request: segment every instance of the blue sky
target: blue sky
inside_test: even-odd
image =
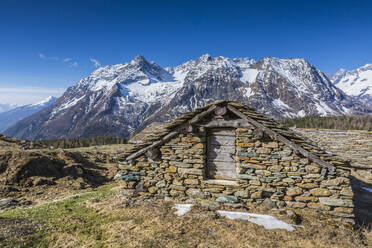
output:
[[[341,67],[348,69],[354,69],[367,63],[372,63],[372,1],[284,1],[206,1],[160,1],[116,1],[112,0],[86,1],[36,1],[1,0],[0,5],[0,103],[16,103],[21,104],[35,102],[49,95],[60,95],[63,90],[94,70],[95,66],[127,62],[139,53],[162,66],[173,66],[207,53],[213,56],[240,57],[249,57],[257,60],[266,56],[285,58],[292,57],[303,57],[326,73],[333,73]]]

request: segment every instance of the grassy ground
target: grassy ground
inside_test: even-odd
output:
[[[317,216],[303,215],[302,227],[293,232],[282,230],[266,230],[262,227],[248,222],[222,218],[210,212],[208,217],[201,217],[206,211],[199,208],[194,208],[190,214],[179,217],[174,215],[173,203],[156,200],[135,202],[129,206],[124,206],[117,190],[113,190],[114,185],[107,185],[90,192],[85,192],[77,196],[62,200],[28,208],[19,208],[0,212],[0,247],[346,247],[372,247],[372,232],[363,231],[359,232],[348,229],[337,223],[325,219],[321,220]],[[280,219],[290,221],[288,217],[278,215]]]

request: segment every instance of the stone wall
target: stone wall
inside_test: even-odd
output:
[[[243,204],[247,205],[262,204],[268,208],[307,208],[325,212],[338,217],[347,218],[353,218],[353,209],[352,192],[349,179],[350,171],[346,162],[323,153],[317,155],[337,167],[335,172],[324,171],[321,167],[301,155],[295,153],[283,143],[274,141],[264,135],[257,139],[253,129],[241,128],[236,128],[236,168],[238,175],[237,181],[211,180],[206,177],[206,131],[204,127],[194,128],[193,133],[182,133],[160,147],[160,157],[156,160],[152,160],[143,155],[130,164],[125,162],[121,162],[122,174],[122,186],[126,189],[138,192],[143,195],[162,197],[171,197],[183,200],[193,200],[205,204],[222,204],[234,207]],[[319,149],[312,151],[319,153]]]

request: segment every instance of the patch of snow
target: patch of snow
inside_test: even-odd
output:
[[[65,109],[67,109],[75,105],[82,99],[86,96],[84,95],[80,97],[67,102],[67,103],[62,104],[61,106],[53,110],[52,114],[51,115],[51,119],[56,114],[60,112]]]
[[[257,69],[255,69],[249,68],[241,71],[241,75],[240,80],[244,82],[254,82],[256,79],[259,72]]]
[[[304,110],[299,111],[297,114],[299,117],[304,117],[306,114]]]
[[[190,211],[193,204],[175,204],[174,208],[178,210],[175,213],[176,215],[181,216],[185,214]]]
[[[291,109],[291,107],[286,104],[280,99],[274,99],[273,102],[273,104],[282,109]]]
[[[321,116],[333,115],[337,115],[337,112],[336,112],[330,108],[329,107],[327,104],[322,101],[318,101],[320,102],[315,103],[315,106],[318,112]]]
[[[248,87],[249,88],[245,88],[245,94],[244,94],[247,98],[255,94],[252,90],[252,89]]]
[[[236,219],[240,219],[248,221],[262,226],[266,229],[268,230],[277,229],[284,229],[288,231],[293,231],[295,230],[294,225],[289,224],[274,217],[269,215],[255,214],[243,212],[237,212],[218,210],[217,212],[222,216],[232,220]]]

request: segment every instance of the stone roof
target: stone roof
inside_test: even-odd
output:
[[[120,154],[119,158],[129,160],[133,159],[145,153],[146,148],[152,148],[162,144],[168,139],[172,137],[170,132],[179,133],[176,131],[188,124],[195,124],[207,116],[214,112],[214,107],[227,107],[230,111],[234,111],[238,114],[240,118],[244,118],[253,125],[261,129],[274,139],[284,142],[297,152],[301,153],[305,156],[317,163],[332,170],[334,166],[338,167],[340,166],[344,168],[350,166],[348,161],[325,151],[320,148],[310,140],[304,137],[276,121],[257,112],[253,109],[240,103],[232,101],[223,100],[211,103],[187,113],[168,123],[165,123],[158,128],[145,129],[142,133],[138,134],[140,138],[136,139],[132,144],[131,148]],[[160,142],[160,140],[164,140],[164,142]]]

